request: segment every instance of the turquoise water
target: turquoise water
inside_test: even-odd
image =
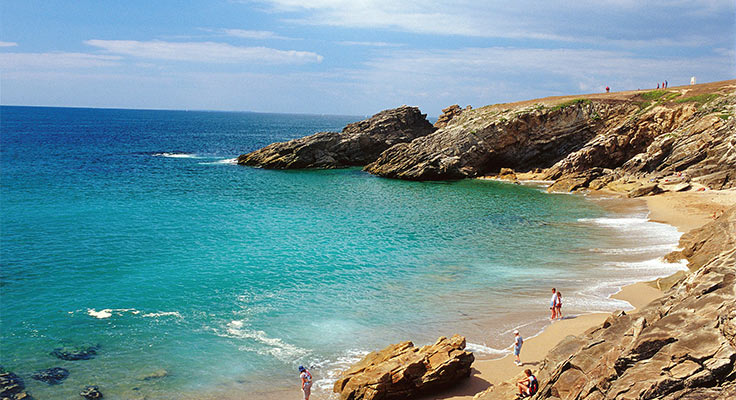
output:
[[[251,388],[287,387],[297,365],[313,365],[320,388],[328,387],[335,370],[362,353],[407,338],[421,344],[459,331],[488,355],[507,346],[502,334],[521,324],[543,325],[549,287],[556,286],[573,294],[567,302],[571,313],[622,308],[607,297],[612,287],[637,277],[663,274],[673,269],[650,260],[666,252],[678,235],[665,227],[651,228],[641,208],[615,216],[600,203],[580,196],[548,194],[537,188],[486,181],[424,183],[384,180],[355,169],[319,171],[270,171],[233,165],[232,158],[270,143],[326,130],[337,130],[360,117],[198,112],[1,107],[2,221],[1,285],[2,336],[0,364],[24,377],[33,396],[52,399],[74,398],[85,384],[98,384],[107,398],[176,398]],[[55,346],[100,344],[99,357],[84,361],[60,361],[48,354]],[[69,368],[70,379],[53,387],[30,379],[33,371],[54,366]],[[653,238],[629,237],[620,230],[654,232]],[[143,380],[146,375],[164,369],[167,377]],[[621,255],[617,249],[633,246],[634,250]]]

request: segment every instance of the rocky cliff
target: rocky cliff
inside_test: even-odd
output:
[[[571,399],[582,400],[625,399],[736,399],[736,207],[732,207],[716,220],[684,236],[681,241],[682,251],[674,256],[684,256],[699,269],[684,278],[662,296],[635,314],[615,313],[601,326],[592,329],[578,337],[568,337],[549,353],[536,374],[540,382],[539,392],[533,399]],[[504,399],[513,398],[516,389],[510,382],[490,389],[476,396],[476,400]]]
[[[386,177],[413,180],[435,180],[458,179],[497,174],[503,167],[525,172],[536,171],[539,178],[556,181],[551,190],[562,191],[606,188],[638,195],[673,189],[672,182],[696,184],[715,189],[736,187],[736,80],[715,83],[662,90],[628,92],[535,100],[520,103],[495,105],[473,110],[466,110],[450,119],[445,126],[430,135],[391,147],[365,168],[369,172]]]
[[[383,151],[396,144],[406,142],[433,132],[435,128],[427,121],[426,116],[415,107],[402,106],[398,108],[383,111],[365,120],[348,125],[340,132],[321,132],[310,136],[281,143],[275,143],[253,152],[238,157],[237,164],[276,169],[324,168],[335,168],[364,165],[375,160]]]

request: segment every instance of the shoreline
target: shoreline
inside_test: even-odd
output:
[[[500,385],[517,377],[527,368],[533,371],[546,357],[548,352],[569,335],[575,336],[600,325],[609,317],[610,313],[590,313],[576,316],[566,317],[547,326],[539,333],[525,340],[521,353],[522,366],[514,365],[512,353],[498,359],[486,360],[475,360],[471,374],[467,381],[440,393],[420,397],[421,400],[472,400],[475,395],[493,386]],[[647,218],[652,222],[662,223],[673,226],[680,232],[685,233],[706,224],[712,220],[712,213],[736,204],[736,190],[722,190],[718,191],[667,193],[645,198],[649,214]],[[662,296],[665,292],[655,287],[658,280],[648,282],[644,281],[626,285],[610,298],[626,301],[635,308],[628,313],[635,313],[652,301]],[[620,197],[616,192],[599,192],[591,192],[596,195],[614,194]],[[683,274],[679,272],[662,279],[667,280]],[[539,182],[523,182],[523,184],[538,184]]]

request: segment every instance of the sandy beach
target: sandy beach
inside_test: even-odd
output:
[[[548,352],[567,336],[580,334],[593,327],[602,323],[610,315],[603,313],[590,314],[568,317],[552,323],[538,335],[525,341],[521,354],[522,366],[515,365],[511,354],[503,358],[494,360],[478,360],[473,365],[473,370],[468,381],[448,391],[434,395],[422,397],[423,400],[437,399],[450,400],[466,400],[473,399],[474,395],[493,385],[498,385],[511,380],[520,375],[526,367],[534,370],[542,361]],[[646,198],[650,220],[673,225],[682,233],[704,225],[713,219],[713,214],[736,204],[736,191],[732,190],[698,192],[668,193]],[[613,297],[630,303],[635,308],[634,312],[662,295],[662,292],[649,283],[639,282],[625,287]],[[509,336],[509,347],[514,339]]]

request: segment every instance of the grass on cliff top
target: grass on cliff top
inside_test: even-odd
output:
[[[694,102],[698,104],[699,106],[704,104],[721,96],[719,94],[703,94],[684,98],[678,99],[673,102],[678,103]]]
[[[640,95],[644,100],[651,101],[657,100],[669,93],[671,93],[665,90],[654,90],[647,92],[643,93]]]
[[[591,100],[579,98],[581,99],[576,99],[572,100],[559,104],[555,106],[550,109],[552,111],[561,110],[566,108],[572,106],[579,104],[590,104]]]

